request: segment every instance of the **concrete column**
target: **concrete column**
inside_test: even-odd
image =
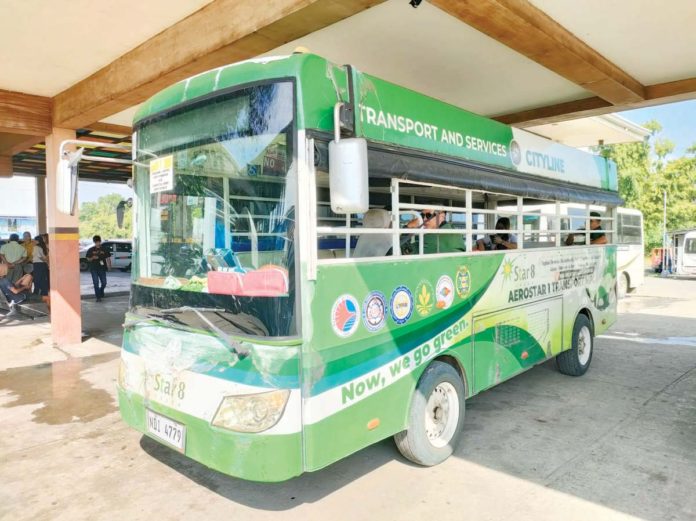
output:
[[[37,225],[38,233],[41,234],[48,232],[47,214],[46,185],[46,177],[42,176],[35,176],[36,184],[37,206]]]
[[[79,256],[79,219],[77,213],[73,216],[59,212],[56,206],[56,167],[59,160],[59,148],[62,141],[76,138],[75,130],[52,128],[52,134],[46,137],[46,184],[47,192],[46,203],[49,235],[51,302],[51,322],[53,342],[59,346],[81,342],[81,310]]]

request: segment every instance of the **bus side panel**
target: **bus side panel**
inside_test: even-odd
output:
[[[533,303],[516,306],[501,311],[475,315],[473,320],[474,336],[474,384],[475,392],[479,392],[495,385],[553,356],[561,350],[562,340],[562,330],[563,298],[559,294]]]
[[[594,329],[594,334],[599,335],[605,331],[616,321],[617,311],[616,279],[617,273],[617,248],[614,244],[609,246],[581,248],[577,253],[573,268],[565,274],[569,288],[564,294],[563,341],[563,351],[572,348],[572,336],[574,324],[579,312],[585,310],[589,313]]]
[[[468,375],[472,373],[471,315],[474,305],[484,294],[498,270],[502,255],[404,258],[398,260],[361,261],[351,264],[323,264],[318,267],[316,283],[311,283],[311,328],[307,332],[303,356],[303,412],[306,470],[316,470],[360,449],[403,430],[413,391],[420,375],[431,360],[446,353],[456,359],[469,387]]]

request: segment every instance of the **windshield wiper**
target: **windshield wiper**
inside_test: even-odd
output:
[[[212,312],[223,318],[225,317],[220,314],[225,312],[226,310],[222,308],[204,308],[188,306],[182,306],[180,307],[158,310],[154,313],[147,313],[147,317],[158,318],[162,318],[168,321],[176,321],[178,324],[187,325],[182,321],[170,316],[183,313],[191,312],[198,316],[214,333],[216,333],[231,350],[241,358],[248,356],[251,351],[246,348],[239,342],[235,340],[209,320],[204,314],[204,312]],[[133,322],[124,324],[127,327],[136,324],[142,320],[137,320]]]

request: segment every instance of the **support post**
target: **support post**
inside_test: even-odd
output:
[[[50,274],[51,294],[51,324],[53,343],[58,346],[81,343],[81,313],[79,255],[79,220],[77,211],[73,216],[58,211],[56,194],[57,182],[56,168],[59,160],[59,148],[62,141],[76,138],[75,130],[53,128],[51,134],[46,137],[46,166],[47,210],[49,237]]]
[[[37,214],[37,230],[39,234],[47,233],[48,229],[47,221],[46,176],[35,176],[36,184]]]

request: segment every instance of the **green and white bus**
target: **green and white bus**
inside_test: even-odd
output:
[[[553,357],[562,373],[581,376],[591,363],[594,336],[608,329],[616,317],[616,208],[620,203],[614,164],[485,118],[309,53],[253,60],[209,71],[167,88],[144,103],[134,119],[134,250],[130,309],[126,318],[118,388],[121,415],[129,425],[213,469],[249,480],[278,481],[321,468],[382,439],[394,436],[400,452],[423,466],[437,464],[452,454],[464,426],[465,400]],[[585,238],[585,245],[564,246],[570,231]],[[513,244],[517,249],[479,251],[485,245]],[[504,216],[510,229],[495,229]],[[602,234],[605,244],[590,244]]]
[[[616,237],[617,249],[617,295],[619,299],[625,297],[627,293],[636,289],[644,283],[645,262],[643,222],[643,216],[641,210],[619,207],[617,213],[617,233]]]

